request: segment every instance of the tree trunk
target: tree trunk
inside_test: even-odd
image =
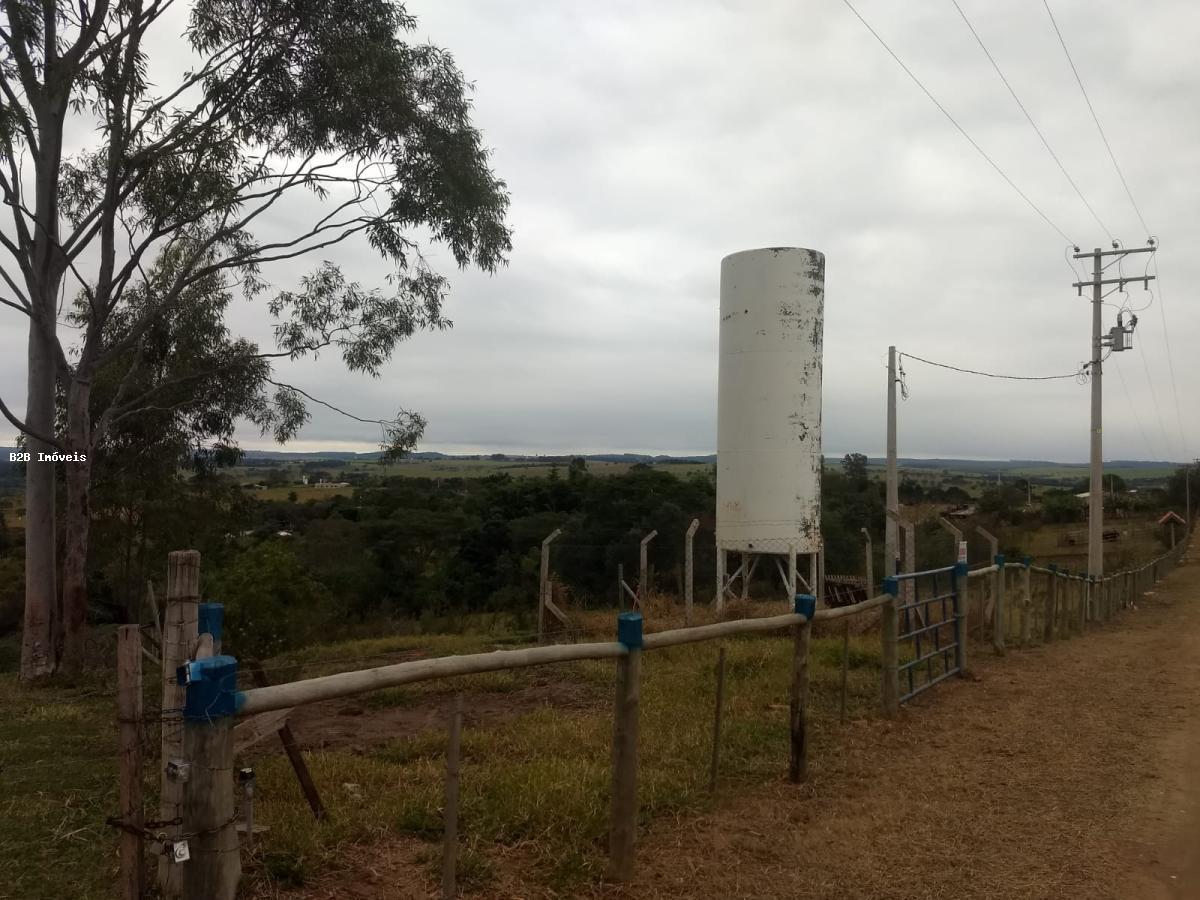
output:
[[[66,505],[64,519],[65,534],[62,579],[62,616],[58,666],[65,672],[79,672],[83,665],[86,616],[88,603],[87,582],[87,563],[90,517],[91,442],[90,437],[90,384],[74,380],[68,389],[67,410],[68,450],[85,455],[87,461],[66,463]]]
[[[53,674],[55,666],[54,641],[57,601],[56,578],[56,532],[55,513],[56,469],[54,463],[39,462],[39,453],[52,453],[56,448],[29,436],[26,446],[31,455],[26,471],[25,562],[26,594],[20,677],[25,681]],[[56,373],[55,355],[42,330],[31,324],[28,349],[28,377],[26,423],[30,429],[44,435],[53,435],[55,423],[55,395]]]

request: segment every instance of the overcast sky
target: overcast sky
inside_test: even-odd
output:
[[[346,374],[335,355],[285,369],[285,378],[362,416],[380,416],[405,405],[430,421],[422,448],[452,451],[595,451],[712,452],[715,448],[719,267],[724,254],[761,246],[806,246],[826,253],[824,445],[827,454],[883,452],[886,347],[964,367],[1024,375],[1072,373],[1089,354],[1090,305],[1075,295],[1064,241],[998,176],[909,79],[840,0],[729,2],[628,2],[421,0],[407,4],[420,21],[418,36],[452,50],[475,89],[475,119],[512,194],[512,264],[492,276],[456,271],[448,311],[456,327],[404,343],[379,380]],[[1051,5],[1144,217],[1160,240],[1161,287],[1141,316],[1133,351],[1113,356],[1106,365],[1105,458],[1184,459],[1200,447],[1194,408],[1200,380],[1193,363],[1200,313],[1191,299],[1199,274],[1200,190],[1197,179],[1200,9],[1183,0],[1101,4],[1058,0]],[[858,9],[970,134],[1073,241],[1088,249],[1108,242],[1021,114],[950,1],[856,0]],[[1088,389],[1072,380],[1026,383],[958,375],[911,361],[905,365],[910,397],[899,410],[901,455],[1084,460],[1088,449]],[[1146,239],[1105,151],[1041,2],[959,2],[1101,219],[1129,247]],[[0,307],[0,396],[23,408],[24,319]],[[374,449],[374,431],[317,409],[294,448]],[[366,252],[349,248],[332,257],[364,284],[382,284],[386,269]],[[235,330],[269,344],[266,311],[242,303],[232,314]],[[1182,423],[1177,415],[1164,341],[1163,311],[1169,329]],[[287,287],[316,260],[271,274]],[[450,271],[450,254],[434,249],[429,258]],[[273,446],[248,429],[244,446]],[[1130,289],[1135,309],[1149,300],[1138,285]]]

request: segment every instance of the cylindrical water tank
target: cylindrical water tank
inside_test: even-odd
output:
[[[769,248],[735,253],[722,259],[720,294],[717,509],[716,540],[719,549],[769,553],[816,553],[820,546],[821,424],[824,278],[824,254],[803,248]]]

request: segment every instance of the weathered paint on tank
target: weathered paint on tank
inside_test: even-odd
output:
[[[717,545],[726,549],[782,554],[793,544],[798,553],[816,553],[820,545],[821,426],[824,276],[825,257],[820,252],[799,248],[772,248],[734,253],[721,261],[718,415]]]

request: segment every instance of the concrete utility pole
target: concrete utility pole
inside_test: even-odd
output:
[[[1154,276],[1119,277],[1110,279],[1102,278],[1104,267],[1102,258],[1108,256],[1124,256],[1128,254],[1157,251],[1152,238],[1147,247],[1129,249],[1119,248],[1114,240],[1113,250],[1105,251],[1098,247],[1091,253],[1082,253],[1076,248],[1074,259],[1092,258],[1093,264],[1092,281],[1072,284],[1081,294],[1083,287],[1092,287],[1092,306],[1091,353],[1089,365],[1091,390],[1088,575],[1100,578],[1103,574],[1102,387],[1102,373],[1103,351],[1108,346],[1115,353],[1132,347],[1132,339],[1126,339],[1136,325],[1136,315],[1129,326],[1125,326],[1119,314],[1117,327],[1111,330],[1107,339],[1102,334],[1102,307],[1105,285],[1115,284],[1120,291],[1128,282],[1154,280]]]
[[[899,554],[899,536],[896,518],[899,513],[898,494],[897,445],[897,355],[895,346],[890,346],[888,352],[888,378],[886,444],[886,488],[885,507],[889,515],[885,516],[885,534],[884,577],[896,574],[896,560]]]

